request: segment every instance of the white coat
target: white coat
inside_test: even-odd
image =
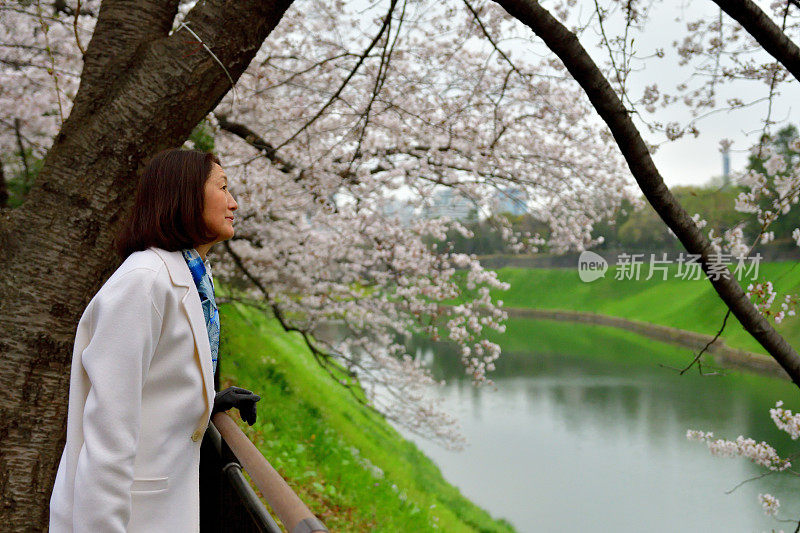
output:
[[[50,501],[50,532],[76,532],[111,533],[122,532],[175,533],[199,531],[199,466],[201,441],[209,421],[215,393],[209,341],[198,291],[181,252],[152,247],[129,255],[87,305],[77,327],[71,370],[66,439]]]

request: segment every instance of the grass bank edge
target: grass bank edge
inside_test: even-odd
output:
[[[535,269],[506,267],[495,270],[500,281],[509,283],[511,287],[506,291],[493,289],[489,292],[493,301],[503,300],[503,307],[583,311],[661,325],[714,336],[720,328],[727,309],[707,279],[687,280],[676,278],[677,265],[671,265],[667,272],[667,278],[616,280],[617,268],[611,265],[604,278],[587,283],[581,281],[576,269]],[[744,279],[739,282],[745,289],[748,284],[769,280],[774,282],[776,291],[781,295],[800,293],[800,269],[794,261],[760,263],[758,281]],[[741,325],[735,317],[730,315],[722,336],[728,346],[768,356],[766,351]],[[770,318],[772,325],[793,346],[800,350],[800,316],[793,316],[776,325]],[[462,298],[447,301],[446,305],[456,305],[474,297],[476,292],[465,289]],[[779,309],[780,303],[777,297],[772,309]],[[644,268],[642,278],[648,274]]]
[[[514,531],[507,521],[494,519],[445,481],[437,467],[412,443],[407,441],[381,417],[361,405],[320,368],[298,334],[284,332],[278,323],[260,311],[233,302],[219,305],[224,330],[220,352],[222,387],[234,384],[253,390],[261,395],[258,422],[251,428],[234,416],[243,430],[316,514],[321,517],[332,531]]]

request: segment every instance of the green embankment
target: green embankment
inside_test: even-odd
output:
[[[234,419],[307,504],[334,531],[513,531],[511,525],[495,519],[464,497],[443,479],[437,467],[411,443],[403,439],[389,424],[357,402],[344,387],[338,386],[316,362],[298,334],[284,332],[276,321],[251,308],[233,303],[220,305],[223,332],[221,348],[222,387],[234,384],[256,391],[260,396],[258,422],[250,428],[234,414]],[[706,280],[691,281],[675,278],[677,266],[671,264],[666,281],[656,277],[647,281],[645,264],[639,280],[616,280],[616,268],[611,265],[605,277],[589,283],[580,282],[576,269],[529,269],[507,268],[496,270],[500,279],[511,284],[509,291],[492,291],[492,298],[503,300],[505,307],[560,309],[592,312],[658,324],[713,335],[718,330],[727,309]],[[772,280],[780,294],[800,292],[800,271],[796,262],[760,263],[759,280]],[[731,315],[723,335],[727,345],[759,353],[766,353]],[[775,328],[794,346],[800,346],[800,317],[789,317]],[[519,320],[510,319],[508,335],[498,337],[493,331],[488,335],[512,351]],[[552,331],[563,340],[561,326],[554,325]],[[618,336],[638,338],[634,333],[619,331]],[[777,299],[772,309],[780,309]],[[744,288],[752,281],[743,279]]]
[[[500,280],[510,283],[509,291],[491,290],[492,299],[502,299],[504,307],[572,310],[598,313],[713,335],[719,330],[727,308],[707,280],[687,280],[676,278],[677,265],[670,265],[666,281],[657,273],[647,281],[647,263],[642,266],[640,279],[616,280],[616,267],[610,266],[604,277],[588,283],[579,280],[577,269],[535,269],[503,268],[496,271]],[[772,309],[778,312],[783,294],[800,292],[800,269],[797,262],[760,263],[758,281],[771,280],[779,295],[773,303]],[[736,318],[731,314],[722,337],[728,346],[763,354],[767,353],[742,327]],[[800,317],[793,315],[774,327],[792,346],[800,347]],[[745,289],[752,281],[743,275],[740,283]]]
[[[417,532],[440,530],[454,532],[480,531],[491,532],[514,531],[508,522],[497,520],[468,500],[444,480],[438,468],[412,443],[405,440],[384,420],[357,402],[345,388],[335,383],[315,361],[299,334],[284,332],[276,320],[255,309],[234,303],[220,304],[222,335],[220,350],[221,388],[234,384],[255,391],[260,397],[257,423],[250,428],[232,413],[243,430],[312,510],[333,531]]]

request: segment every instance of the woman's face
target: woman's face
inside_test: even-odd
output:
[[[233,218],[233,212],[238,208],[238,204],[228,190],[226,175],[220,165],[213,163],[211,173],[205,184],[204,191],[204,205],[203,218],[209,229],[217,235],[214,244],[234,237]]]

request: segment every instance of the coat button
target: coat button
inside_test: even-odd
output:
[[[202,433],[198,430],[192,434],[191,439],[195,442],[196,442],[202,437]]]

